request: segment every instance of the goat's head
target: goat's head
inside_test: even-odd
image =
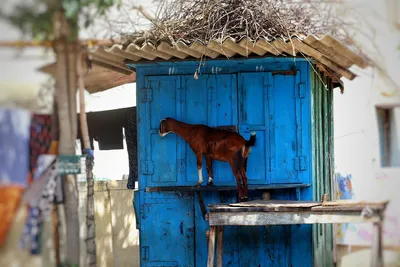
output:
[[[172,119],[168,118],[165,118],[161,120],[159,126],[159,134],[162,138],[163,137],[169,133],[171,132],[170,125],[170,120]]]

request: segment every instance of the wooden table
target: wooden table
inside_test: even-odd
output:
[[[383,215],[387,202],[372,203],[347,201],[327,202],[293,201],[258,200],[243,203],[225,204],[213,204],[208,206],[209,210],[208,217],[210,228],[208,246],[208,261],[207,266],[212,267],[214,264],[215,242],[217,236],[217,267],[222,267],[223,251],[223,238],[224,226],[251,226],[274,225],[313,224],[359,223],[373,223],[374,235],[372,250],[372,257],[371,266],[378,267],[383,267],[382,242],[382,229]]]

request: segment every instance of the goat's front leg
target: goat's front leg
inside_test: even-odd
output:
[[[202,182],[203,184],[202,168],[202,153],[196,153],[197,162],[198,176],[198,182],[197,186],[201,186]]]
[[[209,176],[208,180],[208,184],[206,185],[211,185],[213,184],[213,180],[212,163],[212,158],[210,156],[206,155],[206,163],[208,175]]]

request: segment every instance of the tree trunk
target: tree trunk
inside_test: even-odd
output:
[[[73,130],[71,118],[70,103],[75,100],[70,98],[68,87],[68,77],[67,42],[67,32],[68,26],[63,12],[56,12],[53,19],[56,41],[55,45],[56,61],[56,99],[58,110],[60,135],[59,144],[59,155],[75,155],[75,142],[76,136],[73,135]],[[67,174],[64,178],[64,185],[65,201],[64,205],[66,221],[66,245],[65,260],[68,265],[79,266],[80,252],[80,245],[78,207],[78,194],[76,176]],[[76,109],[75,116],[76,118]]]
[[[86,241],[88,262],[89,266],[96,266],[96,253],[95,230],[95,221],[94,198],[94,186],[93,171],[94,159],[92,149],[90,145],[89,135],[85,108],[84,87],[84,79],[82,69],[82,55],[78,53],[77,62],[77,68],[78,78],[79,92],[80,114],[80,120],[81,134],[83,142],[84,149],[83,150],[86,156],[86,168],[87,190],[87,213],[86,217],[87,235]]]

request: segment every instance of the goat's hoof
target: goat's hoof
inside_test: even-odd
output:
[[[201,183],[197,183],[196,187],[201,187]]]
[[[212,186],[213,185],[213,181],[211,181],[207,183],[207,186]]]
[[[239,200],[239,202],[247,202],[248,201],[248,197],[241,197]]]

